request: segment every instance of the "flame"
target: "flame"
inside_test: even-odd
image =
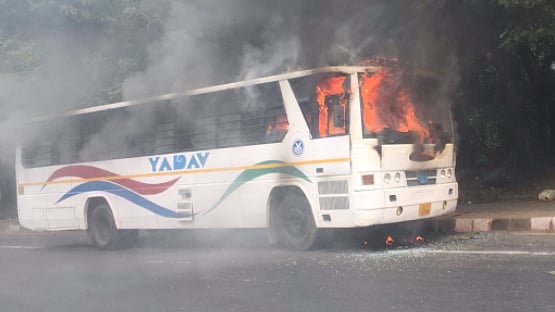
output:
[[[326,79],[319,83],[316,88],[317,101],[319,106],[319,133],[321,137],[324,137],[333,134],[340,134],[345,133],[345,125],[342,127],[335,127],[333,120],[329,120],[328,115],[328,108],[325,102],[327,96],[335,95],[339,95],[339,102],[343,110],[343,117],[345,114],[347,103],[346,91],[344,85],[346,78],[345,76],[338,76]]]
[[[395,242],[392,236],[388,236],[385,241],[386,246],[392,246],[394,243]]]
[[[414,131],[422,142],[430,138],[430,132],[427,126],[417,117],[414,104],[406,91],[401,84],[401,76],[399,71],[393,71],[389,69],[383,69],[372,74],[366,72],[361,78],[361,95],[364,109],[363,116],[364,124],[369,131],[374,132],[379,132],[387,128],[402,132]]]
[[[424,238],[423,237],[419,235],[420,236],[418,236],[414,239],[418,242],[423,242],[424,240]]]
[[[367,59],[366,59],[361,62],[361,65],[366,66],[387,66],[391,67],[400,65],[399,64],[399,59],[394,57],[375,57]]]
[[[274,132],[286,132],[288,129],[288,123],[286,115],[278,114],[275,118],[270,124],[268,124],[266,131],[266,135],[268,135]]]

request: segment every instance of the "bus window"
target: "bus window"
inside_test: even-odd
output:
[[[60,129],[58,135],[56,136],[56,140],[52,146],[53,151],[54,164],[66,164],[71,163],[77,161],[78,157],[78,145],[79,139],[77,134],[73,131],[71,131],[75,126],[75,120],[68,120],[67,122],[63,122],[59,125]]]
[[[333,75],[327,74],[325,75],[314,75],[290,80],[291,85],[313,137],[317,138],[338,135],[343,135],[348,134],[348,106],[349,100],[348,83],[348,77],[343,74],[339,75],[335,74]]]
[[[193,150],[194,148],[192,140],[194,133],[194,120],[192,112],[192,103],[190,97],[185,96],[183,97],[177,97],[172,100],[173,105],[175,110],[175,120],[174,124],[175,130],[175,142],[176,146],[175,148],[176,152],[180,152]]]
[[[282,141],[288,129],[288,122],[284,107],[280,90],[277,83],[266,83],[250,86],[245,88],[245,96],[247,105],[243,107],[243,118],[242,122],[243,126],[243,137],[246,144],[275,143]]]
[[[174,123],[169,122],[162,123],[156,124],[155,129],[155,154],[160,154],[173,153],[175,150],[175,134]]]
[[[203,149],[212,148],[216,147],[216,120],[214,117],[204,116],[200,117],[194,121],[194,132],[192,138],[192,144],[195,149]]]
[[[193,149],[202,149],[278,142],[282,141],[288,128],[288,124],[280,91],[277,83],[266,83],[253,86],[190,96],[193,104],[194,128],[192,138]]]
[[[324,137],[334,135],[346,134],[346,109],[348,101],[348,95],[345,83],[347,79],[347,77],[341,74],[340,76],[324,77],[319,81],[316,87],[316,100],[318,107],[319,117],[318,121],[319,125],[319,131],[320,137]]]
[[[241,145],[241,113],[230,113],[219,116],[218,123],[218,127],[219,127],[217,135],[218,139],[218,147],[236,146]]]
[[[78,139],[70,129],[72,122],[71,120],[65,120],[62,122],[49,123],[41,122],[37,123],[28,128],[30,131],[24,134],[21,157],[23,166],[28,168],[70,163],[77,160],[77,145]]]
[[[266,142],[270,143],[271,142],[277,142],[281,141],[287,132],[289,124],[288,123],[287,117],[284,110],[277,109],[273,111],[275,112],[270,112],[270,116],[268,124],[266,130]]]

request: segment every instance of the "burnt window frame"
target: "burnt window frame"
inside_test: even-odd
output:
[[[365,72],[357,72],[358,85],[360,95],[360,119],[362,135],[363,139],[378,139],[381,144],[413,144],[416,140],[414,131],[404,132],[400,132],[389,128],[385,128],[381,131],[375,132],[368,131],[365,124],[364,119],[365,108],[364,101],[362,97],[362,75],[374,74],[377,72]],[[438,77],[428,74],[416,73],[413,75],[409,76],[410,80],[403,76],[403,80],[409,84],[406,89],[415,106],[419,106],[418,102],[424,102],[428,103],[431,101],[426,101],[420,98],[424,95],[436,98],[430,94],[441,93],[441,81]],[[434,108],[445,110],[445,122],[433,123],[428,124],[433,125],[436,133],[436,142],[424,142],[427,144],[445,144],[454,142],[453,120],[449,105],[445,103],[441,103],[439,100],[435,100]],[[427,85],[434,92],[415,92],[414,89],[421,89],[414,86],[417,82],[424,83],[435,84],[435,87]],[[431,127],[429,131],[434,131]]]
[[[339,72],[324,72],[291,79],[288,80],[296,100],[301,110],[303,117],[311,135],[312,139],[319,139],[339,136],[350,135],[350,110],[352,95],[352,91],[350,87],[351,75],[347,73]],[[330,134],[329,128],[330,119],[332,115],[330,107],[328,105],[328,134],[323,137],[320,133],[320,119],[319,104],[316,99],[317,98],[316,87],[324,80],[340,76],[345,77],[344,87],[345,107],[343,114],[344,129],[344,133]],[[338,95],[327,95],[325,103],[327,103],[327,97]]]

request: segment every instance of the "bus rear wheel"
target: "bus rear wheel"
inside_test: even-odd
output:
[[[98,248],[104,250],[127,248],[134,246],[138,240],[138,230],[121,230],[117,229],[110,207],[106,204],[100,204],[94,208],[88,221],[88,234],[94,245]]]
[[[308,250],[314,246],[317,236],[317,228],[316,228],[310,205],[306,198],[299,194],[293,193],[285,195],[279,206],[277,213],[276,228],[276,233],[279,241],[283,244],[285,248],[293,250]]]

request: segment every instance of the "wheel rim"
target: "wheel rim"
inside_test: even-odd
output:
[[[289,209],[285,212],[284,219],[284,227],[288,235],[292,238],[299,240],[306,238],[308,231],[308,219],[307,214],[303,213],[302,209]]]
[[[98,242],[100,245],[104,245],[108,243],[111,238],[113,230],[109,220],[107,217],[103,216],[96,219],[96,238]]]

